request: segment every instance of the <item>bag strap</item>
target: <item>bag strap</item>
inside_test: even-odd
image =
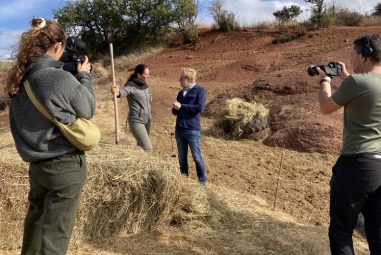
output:
[[[48,119],[54,123],[58,122],[57,121],[54,117],[52,117],[49,113],[42,105],[35,96],[32,90],[28,81],[29,80],[25,80],[24,82],[24,86],[27,94],[34,106]]]
[[[43,61],[35,63],[32,67],[28,69],[24,75],[24,79],[23,84],[27,94],[33,104],[44,116],[55,124],[59,121],[57,120],[53,117],[49,113],[39,101],[34,94],[29,83],[27,79],[30,75],[39,70],[45,68],[53,67],[54,68],[58,68],[62,67],[62,63],[58,61],[52,60],[48,60],[50,61]]]

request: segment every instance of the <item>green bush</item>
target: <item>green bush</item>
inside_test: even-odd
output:
[[[283,28],[279,28],[280,34],[277,38],[272,41],[273,44],[276,44],[289,42],[297,39],[307,34],[308,28],[305,24],[302,23],[298,25],[292,24],[291,24],[287,26],[285,25],[281,27]]]
[[[307,33],[301,32],[283,32],[278,38],[274,39],[272,43],[276,44],[289,42],[297,39],[305,35]]]
[[[218,28],[218,30],[225,32],[231,31],[238,30],[239,27],[237,22],[235,21],[235,17],[234,13],[226,11],[222,13],[219,20],[217,24]]]
[[[318,13],[313,12],[312,17],[311,15],[310,21],[311,23],[318,26],[319,27],[326,27],[324,28],[331,26],[335,23],[335,21],[334,17],[327,12],[322,12],[319,18]]]
[[[302,11],[299,6],[295,5],[291,5],[290,7],[284,6],[283,9],[273,12],[273,14],[277,20],[281,23],[285,23],[289,22],[293,20],[297,17],[302,13]]]
[[[236,22],[234,13],[228,11],[223,8],[223,5],[224,1],[222,0],[213,0],[208,8],[209,11],[212,15],[218,30],[224,32],[232,31],[240,29],[239,28],[238,23]]]
[[[335,15],[335,22],[337,25],[352,26],[359,26],[363,23],[364,17],[364,16],[354,11],[350,11],[346,9],[340,9]]]
[[[181,32],[183,39],[184,43],[189,43],[197,41],[198,37],[198,26],[195,24],[190,24],[186,26],[185,27]]]

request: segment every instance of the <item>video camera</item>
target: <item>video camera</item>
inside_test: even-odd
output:
[[[60,60],[64,63],[63,69],[75,75],[77,74],[77,65],[84,62],[86,53],[87,51],[87,47],[85,42],[79,38],[75,37],[68,37],[66,41],[66,44],[64,53]]]
[[[319,75],[318,71],[317,71],[316,67],[318,67],[330,77],[339,76],[341,75],[342,71],[342,67],[339,63],[335,62],[331,62],[326,65],[311,65],[309,66],[307,71],[310,76]]]

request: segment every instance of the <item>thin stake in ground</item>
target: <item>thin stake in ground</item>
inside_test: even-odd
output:
[[[176,157],[176,153],[174,152],[173,139],[174,134],[175,136],[174,132],[171,132],[170,136],[171,134],[171,153],[172,151],[171,157],[174,158]]]
[[[113,94],[114,105],[115,115],[115,144],[119,144],[119,124],[118,109],[117,98],[117,94],[115,91]],[[113,51],[113,44],[111,43],[109,44],[110,52],[111,64],[112,70],[113,86],[115,86],[116,85],[115,76],[114,62]]]
[[[277,195],[280,181],[281,177],[281,172],[283,160],[284,155],[284,151],[282,151],[280,164],[278,172],[277,181],[275,192],[275,195],[274,202],[272,210],[275,210],[277,199]]]

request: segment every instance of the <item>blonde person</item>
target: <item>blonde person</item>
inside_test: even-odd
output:
[[[128,108],[129,108],[127,120],[130,130],[137,142],[138,146],[142,147],[146,152],[151,152],[153,148],[149,136],[152,117],[151,110],[152,94],[147,83],[150,77],[148,65],[140,64],[135,67],[134,72],[133,72],[126,83],[123,88],[119,89],[119,86],[112,86],[111,92],[117,94],[117,97],[126,97],[128,102]]]
[[[94,115],[95,107],[95,98],[93,92],[90,71],[91,66],[86,56],[85,61],[77,66],[78,75],[75,77],[70,73],[62,69],[62,63],[58,61],[64,52],[65,42],[65,34],[62,26],[52,20],[45,20],[41,18],[34,18],[31,22],[31,28],[22,34],[16,62],[8,74],[7,85],[8,93],[11,97],[9,113],[11,131],[19,154],[24,161],[29,162],[29,176],[30,188],[28,197],[29,206],[24,225],[24,233],[21,254],[35,255],[39,254],[50,255],[64,255],[67,251],[75,220],[79,198],[86,176],[86,160],[84,152],[78,150],[62,135],[57,127],[43,115],[39,111],[33,104],[26,93],[23,84],[26,79],[29,83],[32,90],[38,100],[56,119],[65,124],[71,123],[78,117],[89,119]]]
[[[202,157],[200,144],[201,132],[200,114],[204,110],[206,99],[206,90],[196,82],[196,71],[191,68],[184,68],[181,72],[179,80],[181,89],[177,96],[176,100],[173,104],[172,113],[177,116],[176,121],[175,136],[177,144],[179,159],[180,170],[183,175],[188,176],[188,162],[187,157],[188,151],[188,147],[190,148],[193,159],[195,163],[198,179],[201,184],[205,185],[207,178],[206,178],[204,162]]]

